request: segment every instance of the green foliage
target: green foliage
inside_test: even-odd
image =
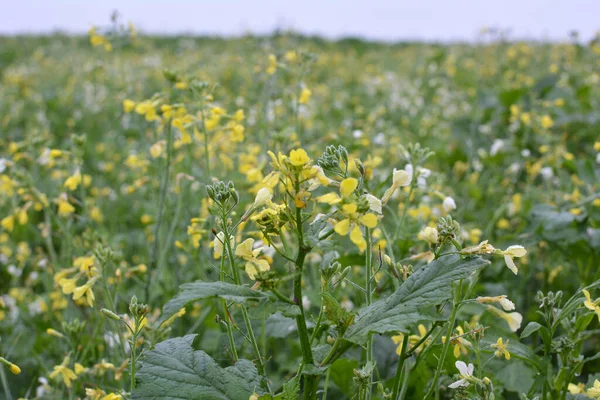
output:
[[[436,313],[434,307],[451,298],[452,294],[452,283],[466,278],[480,268],[489,262],[478,257],[463,259],[457,256],[447,256],[434,261],[418,270],[407,279],[396,292],[384,299],[379,300],[359,313],[354,324],[344,338],[353,342],[362,344],[369,332],[384,333],[406,331],[409,326],[421,321],[430,321],[443,320],[447,318],[442,314]]]
[[[210,400],[248,400],[251,394],[260,388],[260,381],[255,366],[249,360],[238,360],[235,365],[225,368],[220,367],[208,354],[200,350],[194,350],[192,346],[195,335],[188,335],[181,338],[170,339],[160,343],[155,348],[146,354],[137,378],[139,382],[138,388],[133,392],[132,399],[162,399],[166,398],[195,400],[200,398]]]

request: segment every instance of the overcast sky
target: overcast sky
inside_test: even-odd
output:
[[[323,35],[327,37],[358,36],[370,39],[392,40],[411,39],[442,40],[473,40],[482,26],[510,28],[514,37],[557,40],[566,39],[571,30],[579,31],[583,39],[590,39],[600,27],[600,0],[372,0],[368,1],[336,0],[169,0],[0,0],[0,34],[51,32],[56,29],[76,33],[86,32],[92,24],[101,26],[107,24],[112,10],[118,9],[126,21],[130,20],[142,31],[152,33],[181,33],[238,35],[250,32],[260,34],[272,32],[276,28],[289,28],[302,33]]]

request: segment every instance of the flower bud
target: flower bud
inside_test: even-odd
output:
[[[120,321],[121,319],[121,317],[120,317],[111,311],[105,308],[102,308],[101,311],[102,314],[108,318],[112,319],[116,321]]]

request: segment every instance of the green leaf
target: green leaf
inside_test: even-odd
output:
[[[363,344],[369,332],[382,333],[404,331],[411,325],[419,321],[440,319],[440,315],[435,313],[434,306],[439,304],[451,298],[452,292],[451,283],[466,278],[475,271],[489,262],[479,257],[475,257],[463,259],[456,255],[443,257],[434,261],[413,273],[400,287],[395,293],[388,297],[377,301],[370,306],[360,311],[353,324],[347,331],[346,339],[357,344]]]
[[[353,379],[354,375],[353,371],[359,368],[359,364],[357,360],[353,359],[346,359],[342,358],[335,361],[330,368],[330,378],[336,385],[348,398],[352,398],[356,391]]]
[[[163,306],[161,317],[159,321],[159,325],[172,316],[183,307],[193,302],[204,299],[216,297],[239,303],[243,303],[250,300],[257,301],[265,300],[269,298],[267,294],[257,291],[245,286],[236,285],[218,281],[216,282],[210,282],[196,281],[196,282],[184,284],[180,286],[180,292]]]
[[[191,348],[195,335],[186,336],[167,340],[158,344],[155,349],[147,352],[141,364],[141,368],[136,376],[139,382],[132,395],[132,399],[142,399],[147,400],[167,398],[171,399],[238,400],[247,400],[254,391],[261,395],[259,376],[253,362],[246,360],[240,360],[233,366],[222,368],[207,353]]]
[[[297,332],[297,323],[295,319],[286,317],[279,312],[278,312],[266,318],[265,325],[265,334],[267,337],[280,338],[284,338],[291,334]]]
[[[542,325],[536,322],[530,322],[524,329],[521,334],[520,338],[522,339],[527,337],[529,336],[538,330],[542,327]]]
[[[298,400],[299,396],[300,386],[300,375],[296,375],[296,376],[284,384],[283,389],[282,396],[282,400]]]
[[[526,393],[527,391],[532,385],[534,383],[535,371],[528,367],[526,364],[519,360],[512,360],[504,365],[502,368],[496,372],[496,376],[499,381],[503,383],[504,388],[509,391],[520,393]]]

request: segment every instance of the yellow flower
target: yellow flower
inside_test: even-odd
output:
[[[68,295],[69,294],[73,293],[76,287],[77,279],[78,278],[74,278],[70,279],[65,278],[63,279],[58,280],[58,283],[61,287],[63,293]]]
[[[15,219],[14,215],[10,215],[5,217],[0,221],[0,224],[6,231],[11,232],[13,231],[15,222]]]
[[[268,57],[269,64],[266,71],[270,75],[274,74],[276,70],[277,66],[277,60],[275,55],[274,54],[270,54]]]
[[[589,388],[586,393],[587,396],[593,398],[600,398],[600,381],[597,379],[596,378],[593,384],[593,387]]]
[[[474,243],[478,243],[480,241],[482,234],[483,233],[481,229],[475,228],[469,231],[469,240]]]
[[[472,344],[464,338],[465,332],[461,326],[457,326],[456,329],[457,335],[450,338],[451,342],[454,346],[453,355],[454,353],[455,358],[459,358],[460,354],[467,355],[469,348],[472,348]],[[444,335],[442,338],[442,342],[445,343],[446,338]]]
[[[438,241],[438,232],[436,228],[432,227],[425,227],[418,235],[419,240],[423,240],[432,245],[437,243]]]
[[[86,369],[83,365],[79,363],[75,363],[74,366],[74,371],[76,375],[79,375],[85,372],[86,370]]]
[[[95,298],[92,287],[99,278],[100,277],[96,276],[88,281],[83,285],[74,289],[73,294],[73,300],[75,301],[81,298],[85,295],[87,303],[89,307],[93,307]]]
[[[237,124],[233,126],[231,130],[232,134],[231,136],[231,140],[236,143],[240,142],[244,140],[244,126],[240,124]]]
[[[67,355],[61,364],[53,367],[53,372],[49,374],[50,379],[55,379],[59,374],[62,378],[65,385],[69,388],[72,386],[72,381],[77,379],[77,375],[68,366],[71,358]]]
[[[585,385],[582,383],[575,384],[571,383],[568,384],[568,389],[569,393],[574,394],[581,394],[585,393]]]
[[[417,328],[419,333],[420,334],[414,334],[409,336],[408,343],[413,347],[424,338],[427,333],[427,328],[423,324],[419,324]],[[404,334],[399,334],[392,337],[393,342],[398,345],[396,349],[396,354],[400,355],[402,351],[402,347],[404,336]],[[415,350],[415,353],[419,354],[418,353],[431,342],[431,338],[427,338],[420,347]]]
[[[339,203],[342,199],[335,193],[331,192],[316,198],[316,201],[322,203],[326,203],[332,205]]]
[[[544,129],[548,129],[552,127],[554,124],[553,120],[552,119],[549,115],[544,115],[543,117],[542,115],[540,122],[542,126]]]
[[[303,88],[300,95],[299,100],[299,104],[307,104],[310,98],[312,93],[310,89],[306,88]]]
[[[69,202],[66,193],[62,193],[58,198],[57,200],[58,208],[58,212],[59,216],[68,216],[75,212],[75,208]]]
[[[378,220],[376,215],[371,213],[368,213],[361,217],[360,222],[365,226],[368,228],[375,228],[377,225]]]
[[[497,350],[494,353],[496,357],[500,357],[500,359],[503,355],[506,359],[506,360],[510,360],[510,354],[507,349],[508,343],[509,345],[509,341],[508,339],[505,345],[501,337],[499,337],[496,344],[492,344],[491,347]]]
[[[350,238],[352,242],[356,245],[361,253],[366,250],[367,244],[366,240],[364,238],[362,231],[358,225],[355,225],[351,232],[350,233]]]
[[[297,167],[301,167],[305,165],[311,161],[306,152],[304,149],[298,148],[300,149],[293,150],[291,151],[289,156],[289,160],[292,165]]]
[[[133,101],[129,99],[125,99],[123,102],[123,108],[125,113],[129,113],[131,112],[135,109],[136,105],[137,104]]]
[[[591,300],[590,292],[584,289],[582,292],[583,292],[585,297],[584,306],[588,309],[595,312],[597,315],[600,322],[600,299],[598,299],[594,301]]]
[[[358,180],[354,178],[345,178],[340,184],[340,191],[341,195],[343,198],[347,197],[353,193],[356,189],[358,185]]]
[[[82,176],[79,170],[77,170],[74,174],[66,179],[63,185],[65,187],[71,191],[72,191],[76,190],[79,185],[82,181]]]
[[[250,238],[243,242],[238,245],[235,251],[235,255],[242,258],[247,261],[245,268],[246,272],[250,278],[250,279],[255,280],[255,276],[260,272],[265,272],[270,270],[270,266],[267,260],[257,258],[261,252],[261,248],[255,249],[253,251],[254,239]]]

